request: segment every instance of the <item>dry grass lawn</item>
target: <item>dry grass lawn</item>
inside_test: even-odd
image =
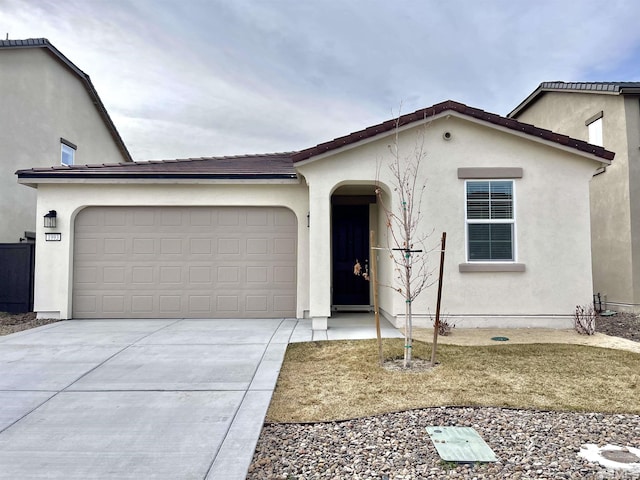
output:
[[[567,344],[548,344],[473,346],[438,345],[438,367],[424,372],[388,371],[378,366],[376,340],[301,343],[289,345],[267,417],[268,422],[306,422],[340,420],[409,409],[439,406],[493,406],[532,409],[640,414],[640,353]],[[403,342],[399,339],[385,339],[385,356],[399,358],[402,354]],[[430,344],[415,341],[413,351],[416,358],[430,359]]]

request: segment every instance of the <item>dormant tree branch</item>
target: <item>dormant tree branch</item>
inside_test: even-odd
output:
[[[424,230],[424,221],[422,209],[426,185],[425,177],[422,173],[423,163],[427,156],[424,133],[427,123],[418,133],[413,150],[406,156],[401,148],[400,133],[400,115],[397,115],[393,142],[389,147],[391,160],[388,165],[390,176],[389,186],[392,190],[391,197],[395,204],[391,207],[386,203],[384,193],[380,185],[381,161],[377,166],[378,185],[376,192],[378,203],[386,218],[387,234],[387,244],[394,267],[394,282],[391,287],[402,295],[406,302],[405,325],[405,352],[404,364],[407,368],[411,365],[412,331],[412,303],[423,291],[434,283],[437,279],[432,281],[433,270],[429,268],[429,254],[438,247],[427,247],[427,241],[432,233]]]

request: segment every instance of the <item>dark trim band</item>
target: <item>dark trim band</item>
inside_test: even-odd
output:
[[[600,112],[594,115],[585,121],[585,126],[587,126],[599,119],[602,118],[603,118],[603,111],[600,111]]]
[[[61,143],[75,150],[77,150],[77,146],[73,143],[61,137],[60,140]]]

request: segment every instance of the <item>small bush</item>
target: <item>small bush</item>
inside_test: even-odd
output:
[[[596,321],[596,314],[593,305],[589,305],[583,306],[577,305],[574,314],[574,328],[580,335],[592,335],[595,333]]]
[[[438,330],[438,334],[444,336],[448,336],[452,333],[452,329],[455,328],[455,324],[449,321],[449,315],[445,313],[440,315],[440,321]],[[435,315],[428,314],[431,320],[435,329]]]
[[[441,318],[440,321],[439,328],[439,332],[438,330],[439,335],[447,336],[451,334],[453,328],[455,328],[455,324],[448,322],[450,321],[446,318]]]

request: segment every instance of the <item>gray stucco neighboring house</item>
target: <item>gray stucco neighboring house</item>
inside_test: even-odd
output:
[[[590,190],[593,280],[594,293],[599,294],[609,308],[640,313],[640,82],[544,82],[512,111],[508,117],[549,129],[596,144],[616,153],[616,161],[596,173],[590,183]]]
[[[2,100],[0,118],[0,243],[14,243],[31,236],[36,230],[36,222],[43,222],[36,218],[36,191],[18,184],[14,172],[26,168],[55,166],[63,164],[106,162],[131,162],[132,158],[97,93],[89,77],[50,43],[46,38],[21,40],[0,40],[0,93]]]

